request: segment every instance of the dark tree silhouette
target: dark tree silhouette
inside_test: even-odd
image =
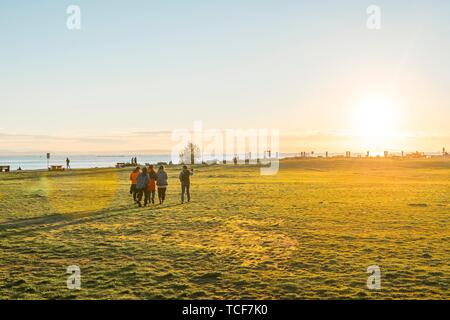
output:
[[[200,158],[201,152],[199,147],[191,142],[188,142],[188,143],[184,149],[179,153],[180,161],[183,164],[195,164],[196,160],[200,160]]]

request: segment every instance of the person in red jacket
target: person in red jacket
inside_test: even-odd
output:
[[[150,165],[148,169],[148,172],[150,177],[150,181],[148,187],[149,193],[150,191],[150,196],[152,204],[156,203],[154,202],[156,191],[156,183],[157,177],[156,172],[153,165]]]
[[[140,168],[139,166],[135,168],[135,169],[130,175],[130,183],[131,181],[130,190],[130,194],[133,195],[133,199],[136,203],[137,201],[137,190],[136,188],[137,178],[140,173]]]

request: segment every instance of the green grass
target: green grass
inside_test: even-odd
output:
[[[260,176],[258,167],[218,166],[198,167],[192,183],[193,202],[179,205],[178,168],[169,169],[169,184],[167,204],[136,209],[129,195],[128,170],[108,169],[76,170],[61,173],[31,172],[0,174],[0,298],[7,299],[235,299],[247,298],[284,299],[320,298],[407,299],[449,298],[450,270],[449,264],[450,250],[450,160],[328,159],[282,161],[280,173],[274,176]],[[74,264],[81,267],[82,290],[67,290],[66,285],[66,267]],[[382,288],[378,291],[368,290],[366,269],[371,265],[381,266]]]

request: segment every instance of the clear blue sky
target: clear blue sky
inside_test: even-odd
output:
[[[175,128],[192,127],[193,120],[202,120],[208,128],[279,128],[294,135],[347,134],[354,124],[353,110],[363,96],[387,96],[395,102],[399,132],[423,137],[450,136],[448,121],[450,117],[450,2],[445,0],[418,1],[414,0],[379,1],[349,0],[331,1],[199,0],[187,1],[53,1],[10,1],[0,0],[0,134],[63,137],[125,135],[140,132],[171,130]],[[375,31],[366,29],[366,9],[372,3],[382,8],[382,30]],[[81,7],[82,31],[69,31],[66,27],[66,9],[71,3]],[[9,141],[8,148],[14,148],[13,142]]]

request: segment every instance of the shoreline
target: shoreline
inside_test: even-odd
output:
[[[278,159],[280,162],[298,161],[296,162],[319,161],[390,161],[431,161],[435,160],[450,161],[450,155],[446,156],[440,155],[435,155],[433,156],[411,157],[391,156],[385,157],[381,156],[371,157],[354,156],[350,157],[340,156],[322,157],[324,156],[304,157],[297,156],[291,157],[286,157]],[[42,173],[47,172],[51,173],[79,171],[98,170],[109,170],[113,169],[118,171],[122,171],[130,170],[136,166],[135,166],[129,164],[125,167],[108,166],[100,167],[95,166],[91,167],[75,167],[68,169],[63,166],[64,170],[49,170],[45,168],[14,170],[11,169],[9,172],[0,172],[0,174],[17,173]],[[227,166],[235,166],[232,161],[228,161],[224,164],[218,161],[217,163],[198,163],[193,166],[198,167],[208,167],[215,166],[220,167]],[[250,163],[245,163],[242,161],[235,165],[241,167],[243,166],[248,167],[262,167],[266,164]],[[168,168],[176,168],[181,166],[183,164],[176,163],[171,164],[165,164],[164,166]],[[143,167],[147,164],[139,164],[138,162],[137,166]],[[156,165],[154,162],[150,164]]]
[[[47,166],[56,165],[65,167],[66,156],[63,156],[59,155],[52,155],[48,162],[44,155],[13,156],[0,155],[0,166],[9,166],[11,171],[17,172],[19,167],[24,171],[43,171],[47,170]],[[75,155],[69,156],[71,168],[76,169],[114,168],[119,163],[124,163],[129,165],[131,157],[122,155],[118,156],[110,155],[105,156],[99,155]],[[294,153],[279,153],[278,159],[282,160],[287,159],[317,159],[324,158],[328,159],[341,158],[347,158],[345,153],[329,152],[310,152]],[[137,154],[138,162],[155,164],[160,162],[171,163],[169,162],[178,163],[178,159],[173,160],[171,156],[166,154],[154,155],[141,155]],[[427,157],[431,158],[440,157],[444,157],[441,152],[419,152],[411,153],[405,152],[403,157],[401,153],[393,152],[388,155],[389,158],[413,158]],[[384,158],[384,154],[377,152],[371,152],[369,157],[364,153],[351,153],[350,158]],[[205,156],[202,160],[210,164],[215,161],[222,165],[222,160],[217,160]],[[232,156],[226,154],[225,158],[228,162],[232,162]],[[244,159],[246,155],[238,153],[238,159]]]

